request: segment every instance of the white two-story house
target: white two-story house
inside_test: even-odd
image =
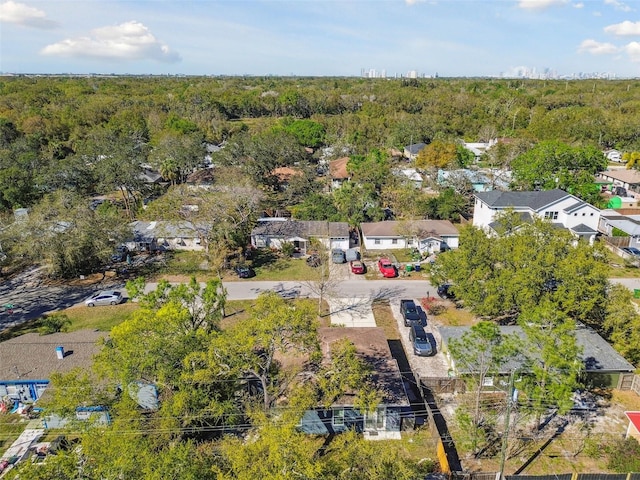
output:
[[[494,190],[475,194],[473,225],[488,230],[494,230],[496,215],[509,209],[521,215],[523,219],[544,218],[569,230],[578,237],[592,243],[597,233],[600,216],[599,209],[562,190],[554,189],[555,190],[540,191],[506,192]]]

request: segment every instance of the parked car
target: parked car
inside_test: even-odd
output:
[[[378,260],[378,266],[379,270],[383,276],[383,277],[388,278],[393,278],[398,276],[398,272],[395,266],[391,262],[388,258],[383,257]]]
[[[435,354],[436,352],[434,339],[432,334],[427,334],[422,326],[414,324],[410,328],[409,337],[415,354],[419,356],[430,356]]]
[[[352,273],[357,274],[364,274],[366,271],[365,265],[360,261],[359,260],[355,260],[350,262],[350,268]]]
[[[255,276],[255,274],[254,270],[250,267],[243,265],[238,265],[234,269],[239,278],[250,278]]]
[[[455,295],[451,290],[451,284],[446,283],[448,284],[443,284],[437,287],[437,293],[441,298],[446,299],[455,299]]]
[[[404,321],[404,325],[408,327],[414,324],[417,324],[422,326],[426,325],[423,317],[417,307],[414,301],[409,299],[401,299],[400,302],[400,310]]]
[[[344,251],[340,249],[333,249],[332,252],[332,262],[336,264],[341,264],[346,262],[346,255]]]
[[[120,291],[108,290],[104,290],[106,291],[101,291],[95,294],[85,301],[86,306],[91,307],[102,305],[115,305],[121,303],[123,299],[122,295]]]
[[[640,258],[640,249],[633,247],[624,247],[626,248],[622,248],[622,250],[634,256],[639,256]]]

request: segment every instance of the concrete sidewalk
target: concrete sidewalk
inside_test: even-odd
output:
[[[377,327],[373,314],[371,302],[369,298],[359,297],[352,297],[350,298],[340,298],[328,300],[330,311],[332,325],[340,325],[351,328],[356,327]]]

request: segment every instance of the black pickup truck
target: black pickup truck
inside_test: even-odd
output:
[[[404,322],[405,326],[410,326],[414,324],[423,325],[427,323],[423,321],[423,317],[420,312],[416,306],[414,301],[409,299],[401,299],[400,302],[400,309]]]

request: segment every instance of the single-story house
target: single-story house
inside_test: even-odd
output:
[[[374,412],[362,412],[354,407],[355,392],[347,392],[328,408],[318,408],[305,412],[300,423],[300,430],[306,433],[323,435],[343,432],[352,429],[363,432],[367,439],[399,439],[403,418],[413,418],[403,380],[397,361],[392,356],[384,330],[378,327],[359,327],[351,328],[328,327],[320,328],[318,333],[324,356],[328,358],[331,343],[347,338],[354,344],[360,357],[371,365],[373,373],[373,383],[383,396],[380,403]]]
[[[303,172],[299,169],[286,166],[281,166],[283,167],[278,167],[271,171],[271,175],[277,178],[281,189],[284,190],[287,188],[292,178],[299,176],[304,176]]]
[[[620,163],[623,162],[622,155],[622,154],[619,150],[613,149],[609,149],[602,152],[609,161]]]
[[[405,221],[386,221],[361,223],[361,228],[364,247],[369,250],[380,250],[395,249],[416,248],[421,252],[433,253],[452,248],[459,248],[459,231],[449,220],[407,220]]]
[[[473,218],[473,225],[495,233],[497,225],[495,218],[499,213],[509,210],[519,213],[525,218],[544,218],[570,231],[575,235],[592,243],[597,233],[600,214],[599,209],[570,194],[559,189],[542,191],[494,191],[476,193]]]
[[[190,188],[195,189],[199,189],[208,190],[212,189],[215,182],[214,168],[203,168],[205,169],[200,169],[193,172],[187,176],[185,182]]]
[[[439,169],[437,176],[437,182],[441,185],[455,187],[463,181],[468,181],[475,192],[483,192],[497,189],[502,190],[507,190],[511,180],[511,172],[504,170],[492,171],[494,170],[475,170],[465,169],[447,170]]]
[[[421,174],[414,168],[409,168],[405,169],[397,170],[396,175],[406,181],[408,180],[416,189],[421,189],[423,185],[423,178]]]
[[[625,414],[629,420],[629,423],[625,438],[635,438],[640,443],[640,411],[626,411]]]
[[[293,244],[297,253],[306,254],[310,241],[315,239],[329,249],[339,249],[346,250],[351,247],[350,233],[348,223],[344,222],[310,221],[302,221],[279,217],[259,218],[257,225],[251,232],[251,245],[256,248],[266,248],[280,249],[283,243],[288,242]]]
[[[598,228],[600,232],[609,237],[614,237],[613,232],[615,228],[627,235],[628,236],[629,243],[621,246],[640,248],[640,210],[637,215],[624,215],[614,210],[603,210],[601,213]]]
[[[142,172],[137,176],[140,180],[148,184],[159,184],[163,182],[163,176],[158,172],[149,168],[143,168]]]
[[[633,169],[628,170],[626,169],[618,169],[614,170],[606,170],[598,174],[600,178],[610,183],[612,187],[619,186],[625,188],[628,192],[632,191],[633,192],[640,193],[640,171]]]
[[[577,346],[582,349],[581,359],[584,367],[583,380],[588,386],[618,388],[620,384],[622,375],[635,372],[635,367],[621,356],[609,343],[593,330],[583,325],[579,325],[575,332]],[[464,326],[460,327],[438,327],[442,342],[442,351],[444,352],[452,372],[457,375],[474,372],[462,372],[457,369],[454,360],[450,355],[448,345],[452,339],[460,339],[465,332],[469,331],[471,327]],[[501,326],[500,330],[503,335],[512,334],[525,338],[524,332],[520,326]],[[508,376],[514,369],[522,366],[521,362],[514,362],[504,366],[503,371],[497,373],[501,377]],[[501,385],[506,386],[506,380],[495,382],[494,386]]]
[[[205,249],[202,240],[206,233],[206,228],[197,226],[190,222],[146,221],[135,221],[130,224],[133,234],[133,238],[125,242],[125,246],[132,251],[180,250],[185,250],[200,251]]]
[[[344,182],[349,180],[351,177],[347,170],[347,164],[349,160],[349,157],[342,157],[329,162],[329,173],[331,181],[331,188],[334,189],[340,188],[340,187]]]
[[[404,157],[410,160],[415,160],[417,157],[420,151],[426,147],[426,143],[415,143],[417,144],[412,144],[404,147]]]
[[[92,365],[94,355],[100,351],[99,341],[108,334],[93,330],[80,330],[75,332],[44,335],[36,333],[28,333],[5,341],[0,343],[0,398],[7,396],[12,399],[25,403],[35,402],[41,397],[48,385],[52,373],[66,373],[75,368],[87,369]]]

